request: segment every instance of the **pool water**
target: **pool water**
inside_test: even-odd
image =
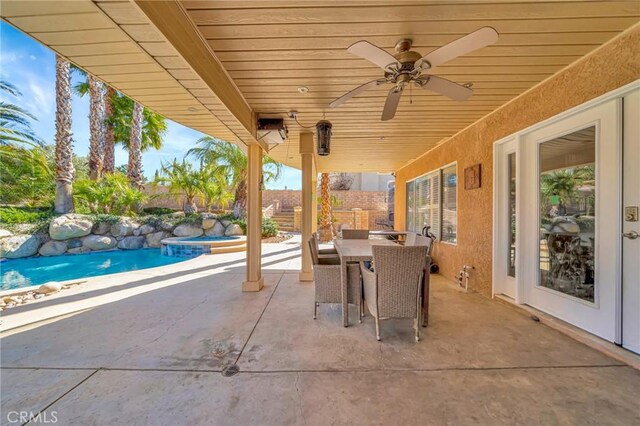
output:
[[[51,281],[61,281],[91,277],[109,274],[143,269],[172,264],[187,260],[183,258],[170,257],[161,255],[160,249],[118,250],[81,254],[4,260],[0,262],[0,290],[6,290],[38,285]]]

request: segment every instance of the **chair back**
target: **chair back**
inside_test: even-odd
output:
[[[407,246],[415,246],[416,244],[416,240],[417,234],[413,232],[407,232],[404,245]]]
[[[343,229],[342,232],[342,238],[345,239],[368,239],[369,237],[369,230],[367,229]]]
[[[418,293],[421,287],[422,279],[427,263],[427,246],[378,246],[374,245],[372,249],[374,266],[377,277],[378,311],[379,317],[392,318],[416,318],[418,306]]]
[[[310,251],[313,266],[314,265],[318,265],[319,263],[318,249],[317,244],[313,236],[308,239],[308,243]]]
[[[420,246],[425,246],[429,248],[431,247],[432,243],[432,239],[428,237],[420,235],[417,235],[415,241],[415,245]]]

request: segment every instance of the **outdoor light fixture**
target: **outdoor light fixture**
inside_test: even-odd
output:
[[[316,125],[317,145],[317,149],[318,155],[323,156],[328,156],[330,153],[330,143],[332,131],[332,125],[329,121],[325,120],[320,120]]]

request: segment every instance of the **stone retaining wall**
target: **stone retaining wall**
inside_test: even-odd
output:
[[[101,222],[94,222],[90,217],[77,214],[62,215],[52,220],[47,231],[35,234],[14,234],[0,229],[0,258],[19,258],[33,256],[53,256],[67,253],[75,254],[114,249],[130,250],[151,247],[160,247],[160,241],[165,238],[174,237],[223,236],[243,235],[242,227],[227,220],[218,220],[215,215],[204,212],[196,223],[172,223],[167,220],[156,223],[141,223],[132,218],[122,217],[117,223]]]

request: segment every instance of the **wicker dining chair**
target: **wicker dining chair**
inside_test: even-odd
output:
[[[391,319],[410,318],[414,319],[415,338],[418,342],[420,338],[420,327],[422,323],[422,292],[423,276],[426,266],[430,261],[427,255],[427,246],[372,246],[374,271],[368,269],[363,261],[360,266],[363,282],[365,303],[370,313],[374,316],[376,328],[376,339],[380,341],[380,319]]]
[[[369,237],[369,230],[367,229],[343,229],[342,232],[342,238],[345,239],[368,239]]]
[[[404,243],[405,246],[415,246],[416,244],[416,240],[417,234],[414,232],[407,232]]]
[[[340,265],[340,260],[339,256],[336,251],[336,253],[320,253],[318,242],[313,233],[309,240],[309,247],[313,265],[318,264],[325,264]]]
[[[315,233],[312,233],[312,238],[315,240],[319,255],[323,255],[327,254],[336,255],[338,254],[336,249],[334,247],[332,248],[325,248],[323,249],[319,248],[320,241],[319,236],[317,232],[313,232]]]
[[[308,241],[309,246],[312,254],[315,290],[313,319],[317,318],[317,309],[320,303],[342,303],[341,265],[326,258],[318,257],[314,250],[315,242],[312,236]],[[356,263],[347,265],[348,299],[348,303],[353,304],[358,306],[360,321],[363,315],[362,292],[362,288],[360,272],[360,266]]]
[[[419,246],[426,246],[428,249],[428,253],[430,253],[430,249],[432,244],[433,239],[424,236],[422,235],[417,235],[415,239],[415,241],[414,245]]]

